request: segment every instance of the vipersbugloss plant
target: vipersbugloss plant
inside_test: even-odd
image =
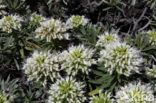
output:
[[[80,72],[85,73],[83,74],[88,74],[90,70],[89,68],[92,64],[96,64],[96,60],[92,58],[94,54],[95,50],[90,48],[88,48],[83,45],[78,45],[80,46],[72,46],[68,48],[69,49],[64,51],[60,54],[61,56],[61,62],[62,60],[61,68],[65,70],[66,71],[68,75],[72,75],[74,76]]]
[[[122,74],[126,76],[132,75],[130,74],[133,72],[139,73],[139,69],[138,67],[142,62],[143,64],[143,58],[139,55],[140,51],[134,48],[129,45],[127,45],[124,41],[123,43],[119,42],[115,42],[111,43],[105,46],[105,49],[101,50],[100,53],[100,59],[99,57],[98,61],[105,69],[105,70],[111,74],[113,74],[115,72],[119,74],[120,75]]]
[[[85,86],[82,82],[76,82],[76,80],[71,77],[66,77],[65,79],[61,78],[61,80],[57,80],[55,84],[52,84],[50,90],[49,89],[49,94],[50,94],[48,99],[48,103],[81,103],[85,102],[86,98],[84,95],[85,91],[83,91],[83,90]]]
[[[150,85],[151,84],[143,84],[140,82],[136,83],[137,82],[133,83],[129,83],[128,85],[124,85],[126,86],[119,88],[121,89],[117,91],[116,94],[115,98],[116,98],[117,103],[138,103],[136,102],[143,103],[148,103],[152,102],[153,103],[154,101],[154,96],[152,88]]]
[[[23,69],[28,76],[28,80],[31,81],[39,82],[40,83],[44,85],[42,86],[46,86],[48,80],[51,80],[53,82],[55,79],[60,78],[59,71],[59,66],[58,61],[59,63],[58,56],[57,54],[53,54],[49,52],[51,51],[34,51],[34,52],[31,57],[27,58],[24,64]]]
[[[67,33],[67,29],[65,23],[61,22],[60,20],[56,20],[52,18],[51,19],[41,22],[41,26],[36,29],[35,32],[36,38],[40,38],[41,40],[46,39],[47,42],[50,42],[55,39],[60,39],[58,40],[67,39],[68,41],[69,37],[69,33]]]
[[[98,40],[96,44],[97,47],[102,47],[103,48],[107,45],[113,42],[120,41],[120,39],[118,35],[114,33],[105,32],[104,34],[98,36]]]
[[[68,29],[73,29],[81,27],[79,26],[84,26],[90,21],[88,19],[83,16],[75,15],[72,16],[66,21],[66,25]]]
[[[95,96],[93,96],[89,99],[91,99],[90,103],[113,103],[114,100],[110,98],[112,97],[111,94],[111,93],[104,92],[106,93],[99,92],[99,95]]]
[[[21,30],[21,25],[22,27],[21,23],[23,20],[20,16],[16,15],[8,15],[10,16],[5,16],[1,19],[0,20],[0,30],[1,28],[3,32],[11,33],[13,30]]]
[[[39,26],[41,25],[41,21],[42,22],[47,19],[43,16],[35,13],[33,13],[30,18],[30,20],[29,24],[32,26],[40,27]]]

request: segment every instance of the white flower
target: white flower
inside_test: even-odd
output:
[[[98,40],[96,46],[100,47],[104,47],[110,43],[118,41],[120,41],[120,39],[117,34],[113,33],[113,34],[106,32],[105,33],[97,37],[100,39]]]
[[[149,67],[146,71],[147,75],[151,76],[155,78],[156,78],[156,65],[153,65],[153,69],[149,69]]]
[[[112,102],[115,100],[111,99],[111,96],[112,98],[111,93],[106,93],[108,92],[102,93],[100,92],[98,96],[93,96],[89,99],[91,99],[90,103],[114,103]]]
[[[37,28],[35,32],[36,34],[36,38],[40,38],[41,40],[46,39],[47,42],[50,42],[54,39],[58,39],[60,40],[65,39],[69,39],[69,35],[66,30],[67,30],[65,24],[60,21],[61,20],[56,20],[52,18],[49,20],[47,20],[43,22],[41,22],[41,27]]]
[[[64,68],[68,75],[72,74],[74,76],[80,71],[86,74],[88,74],[89,70],[90,71],[89,67],[93,64],[96,64],[96,61],[93,59],[92,58],[93,55],[95,50],[93,49],[87,48],[83,46],[85,45],[81,45],[77,46],[73,46],[69,47],[69,49],[63,52],[62,53],[60,56],[62,60],[62,64],[61,67],[63,70]]]
[[[105,49],[101,50],[100,53],[100,58],[98,59],[99,63],[103,65],[105,69],[105,70],[111,74],[113,74],[113,72],[117,72],[118,74],[122,74],[128,76],[132,73],[130,72],[140,72],[137,70],[139,70],[138,66],[143,62],[143,60],[141,56],[139,54],[140,52],[134,48],[131,47],[125,43],[116,42],[112,42],[114,43],[111,43],[105,46]]]
[[[150,41],[152,45],[156,45],[156,31],[153,30],[152,32],[151,30],[147,32],[147,37],[151,38],[150,39]]]
[[[8,16],[4,16],[1,20],[0,18],[0,29],[2,29],[2,31],[9,33],[10,33],[14,30],[21,30],[21,25],[22,27],[21,22],[22,20],[23,22],[22,18],[16,15],[12,15]]]
[[[116,92],[116,96],[115,97],[117,101],[117,103],[147,103],[151,102],[150,103],[154,101],[154,99],[153,90],[152,90],[150,85],[148,84],[142,85],[140,81],[139,83],[128,83],[130,84],[123,86],[125,87],[121,87],[119,91]]]
[[[0,9],[2,9],[6,8],[6,5],[4,5],[0,4]]]
[[[83,103],[86,99],[85,95],[84,97],[84,93],[83,89],[85,85],[84,84],[80,82],[76,82],[72,77],[66,77],[65,79],[61,78],[61,80],[57,80],[55,84],[52,84],[50,89],[49,92],[50,95],[48,99],[48,103]]]
[[[72,29],[77,28],[80,26],[84,26],[90,21],[83,16],[75,15],[74,15],[72,16],[66,21],[66,25],[68,29]]]
[[[27,59],[23,67],[23,70],[25,70],[25,72],[28,76],[28,80],[31,81],[36,81],[43,84],[45,86],[47,83],[48,79],[51,79],[49,80],[54,81],[54,79],[60,78],[59,71],[58,57],[57,54],[51,54],[50,51],[45,52],[41,51],[42,52],[35,51],[34,52],[31,57],[27,58]]]
[[[47,19],[41,15],[34,13],[33,13],[30,18],[30,25],[36,25],[38,27],[41,25],[39,24],[45,20]]]

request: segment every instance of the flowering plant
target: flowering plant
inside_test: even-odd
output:
[[[105,46],[105,49],[101,50],[100,53],[100,58],[98,59],[99,63],[100,63],[104,66],[105,70],[111,74],[113,74],[113,72],[117,72],[118,74],[122,74],[128,76],[132,73],[130,72],[137,72],[137,73],[139,72],[139,68],[136,66],[139,66],[143,61],[142,57],[140,55],[138,50],[132,47],[131,47],[125,43],[115,42],[112,43]]]
[[[91,97],[91,99],[90,103],[113,103],[113,101],[115,100],[111,99],[111,94],[106,92],[104,93],[99,92],[99,94],[100,95]]]
[[[74,15],[72,16],[67,20],[66,25],[68,29],[72,29],[77,28],[81,26],[84,26],[90,21],[83,16],[75,15]]]
[[[60,40],[65,39],[69,39],[69,33],[68,35],[66,25],[59,20],[56,20],[52,18],[51,19],[41,22],[41,26],[39,27],[35,30],[36,38],[40,38],[41,40],[46,39],[47,42],[50,42],[55,39],[59,39]]]
[[[137,103],[137,102],[141,103],[145,103],[152,102],[154,101],[154,97],[152,87],[148,84],[144,84],[146,85],[141,84],[141,82],[137,83],[129,83],[128,85],[124,85],[126,86],[119,88],[121,89],[116,92],[116,97],[115,95],[117,102],[118,103]]]
[[[33,13],[30,18],[30,23],[29,21],[30,25],[34,26],[32,25],[34,25],[38,27],[41,25],[41,21],[42,22],[47,19],[41,15],[34,13]]]
[[[1,19],[0,20],[0,29],[2,29],[2,31],[9,33],[10,33],[14,30],[21,30],[22,25],[21,24],[22,20],[23,22],[22,18],[16,15],[8,15],[10,16],[5,16]]]
[[[34,52],[31,57],[27,58],[25,63],[23,67],[23,70],[25,70],[25,72],[28,76],[28,80],[31,81],[35,81],[39,82],[45,86],[47,83],[48,79],[52,80],[50,81],[55,81],[53,80],[60,77],[58,70],[59,72],[58,58],[57,54],[51,54],[50,51],[34,51]]]
[[[91,58],[93,57],[93,55],[95,50],[93,49],[86,48],[84,45],[81,45],[77,46],[73,46],[69,47],[69,49],[64,51],[64,52],[61,53],[62,57],[61,55],[62,59],[61,57],[62,63],[61,68],[64,69],[65,69],[65,70],[69,76],[71,74],[74,76],[80,71],[86,74],[88,74],[89,70],[90,71],[89,67],[93,64],[96,64],[96,60]]]
[[[76,82],[76,80],[75,80],[71,77],[66,77],[65,79],[61,78],[61,80],[59,80],[54,84],[51,85],[51,89],[49,91],[50,97],[49,95],[48,102],[49,103],[83,103],[86,99],[86,97],[84,97],[84,93],[83,89],[85,85],[84,84],[80,82]]]
[[[120,41],[120,39],[117,34],[114,34],[113,32],[113,34],[106,32],[103,34],[98,36],[99,40],[97,41],[96,46],[100,47],[104,47],[110,43],[118,41]]]

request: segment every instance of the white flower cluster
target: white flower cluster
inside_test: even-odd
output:
[[[142,86],[141,82],[137,83],[130,83],[127,85],[123,87],[121,87],[121,90],[117,91],[115,98],[116,98],[117,103],[153,103],[154,101],[154,99],[153,90],[152,90],[150,85],[149,84],[143,85]]]
[[[50,51],[45,52],[41,51],[42,52],[35,51],[34,52],[31,57],[27,58],[26,62],[23,67],[23,70],[25,70],[25,72],[28,76],[28,80],[30,81],[34,81],[42,83],[45,86],[47,84],[47,80],[50,79],[51,81],[55,81],[53,80],[60,77],[58,70],[59,72],[58,55],[56,54],[51,54]]]
[[[83,16],[75,15],[72,16],[66,21],[66,25],[68,29],[72,29],[77,28],[80,26],[84,26],[90,21],[88,19]]]
[[[34,13],[33,13],[30,18],[30,25],[36,25],[37,27],[41,25],[39,24],[45,20],[47,19],[41,15]]]
[[[43,22],[41,22],[41,26],[40,27],[36,29],[35,34],[36,34],[36,38],[40,38],[41,40],[46,39],[47,42],[50,42],[54,39],[58,39],[60,40],[65,39],[69,39],[69,34],[65,32],[67,31],[66,26],[66,25],[59,20],[56,20],[52,18],[49,20],[47,20]]]
[[[112,97],[110,93],[104,92],[106,93],[102,93],[100,92],[98,96],[94,96],[89,99],[91,99],[90,103],[113,103],[114,100],[110,98]]]
[[[111,43],[105,46],[105,49],[101,50],[100,53],[100,58],[97,60],[103,65],[107,72],[110,72],[108,73],[113,74],[113,72],[117,72],[118,74],[122,74],[128,76],[132,73],[130,72],[139,72],[138,69],[139,69],[138,67],[143,61],[142,57],[139,55],[139,51],[134,48],[130,47],[130,46],[123,42],[123,43],[118,42],[115,42]]]
[[[22,25],[21,26],[21,21],[23,21],[22,18],[16,15],[11,15],[9,16],[5,16],[1,19],[0,20],[0,29],[2,29],[2,31],[9,33],[10,33],[14,30],[20,30]]]
[[[51,85],[51,89],[49,91],[50,97],[49,95],[48,103],[83,103],[86,99],[84,95],[84,91],[82,90],[85,86],[84,84],[80,82],[76,82],[72,77],[67,77],[67,78],[59,80],[54,84]]]
[[[117,34],[112,33],[114,34],[112,34],[108,32],[105,32],[105,33],[97,37],[100,39],[97,41],[96,46],[104,48],[102,47],[104,47],[109,44],[113,42],[120,41],[120,39]]]
[[[150,41],[152,45],[156,45],[156,31],[152,30],[154,31],[148,31],[147,33],[147,37],[151,38],[150,39]]]
[[[61,53],[62,64],[61,67],[62,69],[66,69],[65,70],[69,76],[70,74],[74,76],[80,71],[86,74],[89,74],[87,73],[91,70],[87,67],[89,67],[93,64],[96,64],[96,60],[92,59],[92,57],[94,53],[95,50],[93,49],[87,48],[83,45],[78,45],[80,46],[73,46],[69,47],[69,49]]]
[[[147,74],[148,75],[153,77],[156,78],[156,65],[153,65],[153,69],[149,69],[149,67],[146,72]]]

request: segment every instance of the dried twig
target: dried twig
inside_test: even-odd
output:
[[[151,23],[152,21],[147,17],[146,17],[148,20],[149,21],[145,24],[147,25],[145,25],[141,28],[137,31],[141,31],[148,27]]]
[[[143,11],[143,12],[139,18],[139,19],[135,21],[133,17],[133,21],[134,25],[132,31],[133,33],[135,31],[137,26],[138,26],[138,24],[144,16],[147,10],[147,9],[146,7]]]

